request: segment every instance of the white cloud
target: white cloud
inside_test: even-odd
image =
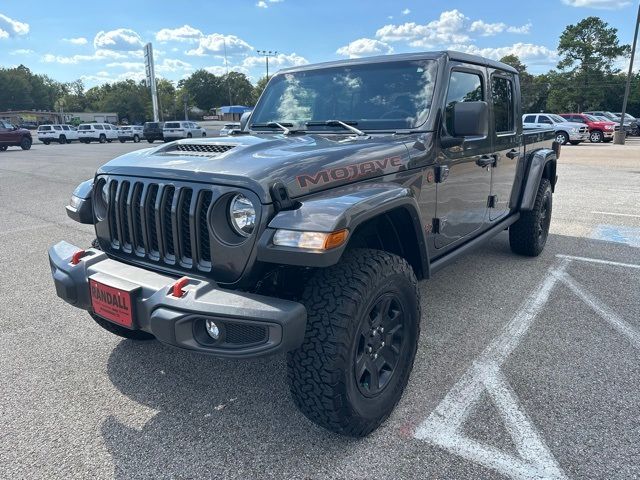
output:
[[[357,58],[365,56],[388,54],[393,53],[393,48],[386,43],[378,40],[366,38],[361,38],[351,42],[345,46],[339,48],[336,53],[340,55],[347,56],[350,58]]]
[[[105,32],[104,30],[97,33],[94,39],[94,45],[96,49],[100,49],[100,48],[119,51],[124,51],[139,50],[143,48],[143,43],[141,38],[138,33],[130,29],[121,28]]]
[[[406,8],[401,11],[402,16],[403,15],[407,15],[411,13],[411,10],[408,8]]]
[[[262,8],[268,8],[268,6],[266,2],[262,0],[257,3],[256,4],[257,7]]]
[[[123,69],[136,71],[139,70],[144,71],[145,66],[144,62],[134,62],[124,61],[122,62],[115,62],[107,63],[105,67],[112,68],[123,68]]]
[[[29,24],[15,20],[3,14],[0,14],[0,39],[18,36],[28,34],[30,30]]]
[[[169,72],[184,71],[189,71],[193,70],[192,66],[190,63],[177,59],[171,59],[165,58],[160,64],[156,66],[156,71],[163,73]]]
[[[181,27],[175,28],[174,29],[164,28],[157,32],[155,36],[156,40],[162,42],[172,41],[187,42],[192,42],[197,40],[204,36],[200,30],[185,24]]]
[[[442,12],[439,18],[426,24],[418,24],[414,22],[409,22],[399,25],[388,24],[382,27],[376,33],[376,37],[384,42],[391,42],[408,41],[412,47],[432,47],[433,45],[445,43],[459,43],[466,42],[469,38],[466,32],[465,25],[468,21],[467,17],[455,8],[454,10]]]
[[[207,55],[214,55],[219,56],[224,55],[226,47],[226,55],[245,54],[254,48],[243,40],[234,35],[225,35],[217,33],[212,33],[214,34],[207,35],[199,39],[199,44],[197,48],[184,52],[188,55],[202,56]]]
[[[631,4],[631,1],[623,0],[561,0],[565,4],[574,7],[582,7],[598,9],[618,9],[623,8]]]
[[[280,53],[275,56],[269,58],[269,65],[282,68],[287,67],[305,65],[309,63],[307,59],[295,53],[287,54]],[[244,58],[242,66],[246,68],[252,68],[265,65],[265,58],[262,56],[252,56]]]
[[[377,30],[375,37],[384,42],[407,42],[410,47],[429,48],[446,45],[451,43],[462,44],[469,42],[473,33],[483,36],[492,36],[503,32],[524,34],[529,33],[531,27],[530,23],[520,26],[510,26],[502,22],[490,23],[483,20],[471,20],[458,10],[443,11],[438,19],[422,24],[414,22],[408,22],[401,24],[388,24]]]
[[[74,45],[85,45],[89,42],[88,41],[85,37],[79,37],[75,38],[63,38],[62,40],[65,42],[70,43]]]
[[[481,48],[474,45],[451,45],[450,49],[472,54],[478,55],[496,60],[510,54],[516,55],[521,60],[525,63],[534,64],[550,65],[555,63],[558,59],[557,53],[553,50],[541,45],[537,45],[528,43],[516,43],[510,46]]]
[[[9,54],[13,56],[17,55],[22,56],[28,56],[34,53],[34,51],[30,49],[15,49],[17,50],[10,51]]]
[[[93,55],[84,55],[62,56],[51,54],[50,53],[43,55],[41,61],[45,63],[56,63],[66,65],[76,64],[87,61],[96,61],[98,60],[103,61],[115,59],[122,59],[127,58],[127,55],[109,50],[100,49],[95,51]]]

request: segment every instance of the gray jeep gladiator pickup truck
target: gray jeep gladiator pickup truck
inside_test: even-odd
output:
[[[230,137],[182,140],[120,156],[99,168],[94,178],[78,185],[66,210],[72,219],[95,226],[96,240],[87,250],[62,241],[48,250],[57,295],[69,303],[88,312],[98,325],[119,336],[137,340],[156,339],[172,346],[226,358],[246,358],[286,351],[289,385],[295,404],[309,419],[332,431],[362,437],[377,428],[390,414],[408,382],[418,343],[421,315],[417,283],[476,246],[507,229],[513,252],[534,257],[543,250],[548,236],[559,149],[552,130],[522,131],[518,72],[505,64],[457,52],[432,52],[341,61],[286,69],[273,76],[253,111]]]

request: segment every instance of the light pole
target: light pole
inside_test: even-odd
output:
[[[632,46],[630,62],[624,97],[623,98],[623,103],[622,107],[619,131],[614,133],[614,144],[624,144],[625,142],[624,121],[626,112],[626,108],[630,89],[630,85],[633,72],[633,65],[637,42],[638,32],[640,25],[640,3],[638,6],[638,12]]]
[[[266,74],[267,82],[269,79],[269,57],[273,57],[277,56],[278,52],[277,51],[265,50],[257,50],[258,54],[265,57],[266,63]]]

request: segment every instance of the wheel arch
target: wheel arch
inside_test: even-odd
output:
[[[418,279],[428,278],[430,274],[425,230],[422,227],[418,204],[411,189],[395,184],[379,184],[366,188],[354,189],[349,187],[328,193],[324,192],[320,195],[301,201],[298,209],[279,212],[269,223],[267,228],[258,241],[257,259],[264,262],[292,265],[315,267],[327,267],[338,263],[343,253],[350,248],[374,248],[398,255],[406,259],[412,267]],[[347,229],[349,233],[347,242],[338,248],[325,251],[313,251],[275,246],[272,241],[277,229],[304,231],[329,232]]]
[[[554,191],[557,178],[557,157],[555,152],[550,149],[540,149],[533,152],[528,160],[529,165],[520,204],[520,210],[528,211],[533,208],[538,187],[542,178],[548,179],[551,184],[552,191]]]

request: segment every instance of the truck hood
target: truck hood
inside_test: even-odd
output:
[[[97,174],[136,176],[159,179],[165,181],[180,181],[230,185],[249,189],[258,195],[263,203],[271,203],[270,188],[277,182],[283,182],[292,198],[360,180],[397,172],[408,168],[410,159],[406,143],[416,139],[406,135],[400,136],[388,134],[366,137],[357,137],[347,134],[260,134],[183,140],[152,148],[137,151],[118,157],[99,168]]]
[[[561,122],[555,123],[556,128],[578,128],[586,127],[586,125],[582,123],[576,122],[572,122],[566,121],[568,122]]]
[[[617,125],[613,122],[603,121],[592,121],[594,122],[589,122],[589,127],[592,128],[604,128],[608,126],[613,126]]]

